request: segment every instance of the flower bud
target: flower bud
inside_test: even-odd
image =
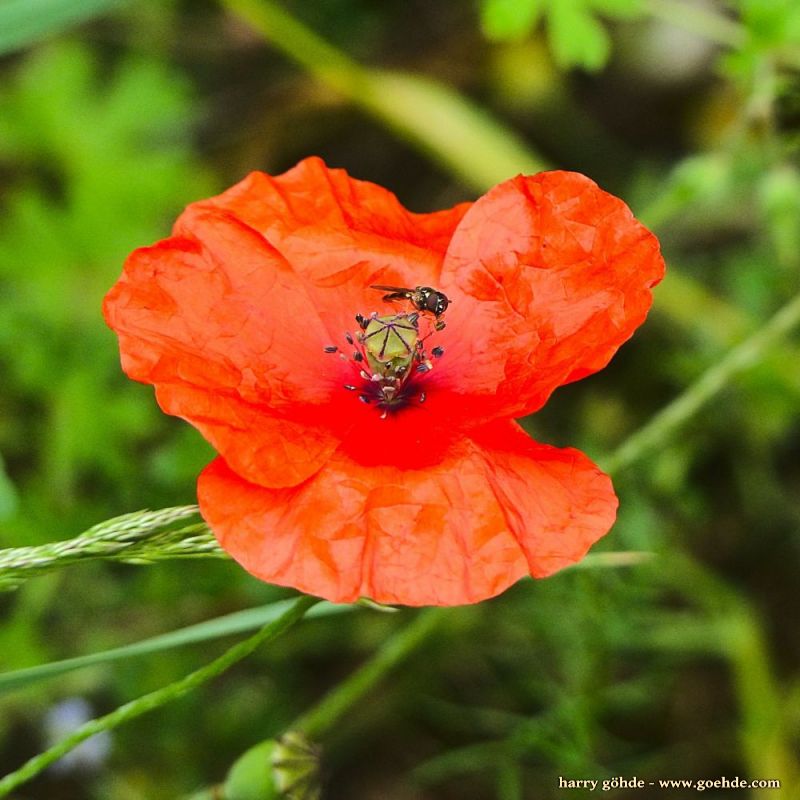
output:
[[[264,741],[245,752],[232,766],[223,786],[223,800],[319,800],[318,771],[318,752],[301,733],[290,731],[281,737]]]

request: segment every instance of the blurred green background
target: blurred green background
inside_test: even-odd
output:
[[[524,581],[493,602],[452,610],[387,679],[323,738],[324,797],[333,800],[545,800],[589,793],[558,788],[558,778],[780,779],[782,790],[708,790],[707,797],[800,797],[800,340],[786,337],[634,460],[615,448],[681,394],[797,294],[800,262],[800,5],[794,0],[423,0],[201,1],[6,0],[0,11],[0,547],[33,545],[73,536],[99,521],[128,511],[194,502],[194,478],[212,454],[192,428],[159,413],[149,388],[127,382],[119,368],[116,342],[100,317],[100,303],[130,249],[164,237],[183,205],[229,186],[253,168],[279,173],[309,153],[391,189],[414,211],[429,211],[475,197],[496,181],[549,166],[582,171],[625,200],[661,239],[669,269],[647,324],[601,374],[560,390],[525,426],[544,443],[577,446],[612,469],[621,502],[620,521],[597,550],[655,552],[642,565],[575,568],[542,582]],[[307,622],[204,689],[116,731],[102,761],[52,770],[16,793],[15,798],[177,798],[218,782],[247,747],[278,732],[376,652],[417,614],[359,611]],[[175,561],[147,567],[89,563],[37,578],[0,597],[0,668],[4,671],[101,650],[285,596],[224,561]],[[0,695],[0,773],[5,774],[47,745],[47,711],[69,698],[85,698],[95,715],[178,678],[223,650],[224,643],[211,642],[95,667]],[[686,789],[650,789],[652,796],[683,799]],[[641,797],[635,789],[604,795]]]

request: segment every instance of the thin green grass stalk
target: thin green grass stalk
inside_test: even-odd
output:
[[[310,740],[317,740],[333,728],[344,715],[351,709],[392,670],[421,646],[439,627],[447,616],[449,609],[430,608],[420,612],[410,624],[396,633],[367,663],[334,688],[313,707],[294,721],[286,730],[301,733]],[[259,742],[240,756],[236,763],[246,759],[252,751],[263,747],[267,742]],[[213,790],[208,790],[208,795],[201,793],[200,797],[213,796]]]
[[[106,650],[0,673],[0,694],[27,687],[35,682],[54,678],[78,669],[106,665],[116,662],[247,631],[262,626],[281,614],[292,601],[278,601],[258,607],[246,609]],[[653,553],[637,551],[590,553],[568,569],[574,570],[601,569],[611,569],[641,565],[654,557]],[[382,606],[364,598],[357,604],[344,605],[325,603],[316,607],[309,613],[309,618],[351,612],[359,605],[385,613],[398,613],[400,609],[390,606]]]
[[[303,596],[291,608],[279,618],[263,627],[258,633],[232,647],[214,661],[171,684],[127,703],[108,714],[86,723],[60,742],[27,762],[21,767],[0,780],[0,797],[6,797],[15,789],[28,781],[90,737],[99,733],[113,729],[128,721],[180,698],[217,676],[250,654],[263,643],[274,640],[300,621],[309,609],[320,600]]]
[[[0,674],[0,694],[10,691],[27,687],[36,682],[57,677],[77,669],[95,667],[218,638],[251,631],[277,619],[293,604],[294,600],[282,600],[228,614],[125,645],[85,655],[45,663]],[[346,605],[323,603],[314,607],[308,614],[309,618],[352,612],[358,608],[356,604]]]
[[[92,560],[110,560],[142,564],[173,558],[226,557],[205,524],[199,523],[175,528],[170,525],[198,514],[197,506],[191,505],[128,514],[105,521],[74,538],[41,545],[0,550],[0,592],[16,588],[27,579],[74,563]]]
[[[435,632],[447,616],[447,609],[429,608],[419,613],[411,623],[399,631],[379,649],[372,659],[335,687],[319,702],[291,724],[290,729],[304,733],[310,739],[317,739],[326,733],[378,683],[393,669],[410,655]]]
[[[535,173],[547,168],[546,160],[536,153],[512,130],[444,84],[420,76],[365,68],[302,23],[272,0],[222,0],[222,5],[249,25],[265,39],[316,78],[379,120],[407,141],[411,142],[444,166],[467,186],[482,192],[499,181],[520,173]]]
[[[707,403],[739,374],[759,362],[771,347],[800,323],[800,294],[785,305],[756,332],[730,351],[678,397],[657,413],[641,428],[628,438],[607,458],[601,460],[601,467],[615,475],[668,443],[672,436]]]

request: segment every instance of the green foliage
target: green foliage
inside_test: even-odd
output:
[[[481,7],[483,30],[488,37],[498,41],[519,39],[529,35],[541,17],[546,19],[548,40],[556,62],[562,68],[578,67],[591,71],[600,70],[606,63],[610,54],[611,42],[608,32],[598,17],[626,19],[639,15],[643,7],[641,0],[483,0]]]
[[[0,55],[31,44],[49,35],[108,11],[121,4],[126,0],[6,0],[0,8]]]
[[[0,222],[0,352],[9,416],[26,407],[32,410],[27,428],[0,424],[0,450],[22,478],[16,489],[30,501],[23,514],[30,515],[30,505],[68,512],[79,493],[94,496],[98,510],[107,508],[101,493],[111,483],[125,484],[129,464],[124,454],[131,445],[149,439],[164,426],[152,404],[143,401],[143,392],[121,380],[113,339],[96,321],[101,300],[130,248],[166,233],[170,219],[187,199],[208,192],[211,184],[205,172],[192,162],[185,137],[191,117],[187,88],[156,62],[131,57],[113,65],[110,75],[102,77],[96,57],[85,47],[67,42],[32,55],[0,94],[0,163],[9,173]]]

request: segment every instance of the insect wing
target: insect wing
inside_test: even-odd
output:
[[[404,287],[402,287],[383,285],[372,285],[369,287],[378,290],[391,292],[396,293],[411,293],[415,290]]]

